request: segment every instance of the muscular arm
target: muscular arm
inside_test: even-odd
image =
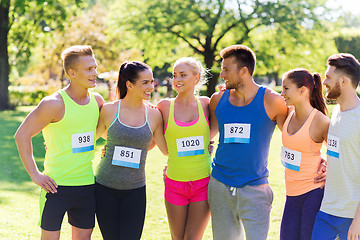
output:
[[[37,167],[33,154],[32,137],[36,135],[44,128],[50,123],[60,121],[64,114],[64,105],[61,99],[57,98],[54,96],[49,96],[51,97],[44,98],[36,108],[27,116],[18,129],[15,135],[15,139],[22,162],[26,170],[31,178],[33,182],[41,187],[47,192],[55,193],[56,191],[57,185],[54,180],[40,172]]]
[[[96,137],[97,139],[101,137],[103,137],[105,139],[107,138],[106,129],[104,129],[105,126],[101,124],[103,124],[103,120],[102,118],[102,123],[100,123],[101,115],[101,111],[103,106],[105,102],[102,96],[98,93],[95,92],[93,93],[97,102],[99,109],[100,113],[99,114],[99,118],[97,127],[96,132]]]
[[[347,240],[351,240],[358,239],[360,238],[360,203],[359,203],[356,210],[355,215],[349,229],[348,233]]]
[[[282,132],[283,125],[287,116],[288,112],[288,109],[283,98],[279,94],[272,90],[268,89],[265,91],[264,102],[266,112],[271,120],[276,121],[277,125]]]
[[[318,143],[326,142],[327,140],[328,128],[329,128],[330,120],[329,118],[320,112],[317,112],[311,124],[310,129],[310,136],[312,140]],[[314,180],[315,183],[323,182],[323,187],[322,185],[323,188],[325,183],[326,177],[326,160],[322,157],[321,156],[321,161],[319,166],[318,169],[318,174],[319,174]]]
[[[168,151],[166,141],[164,137],[163,122],[162,116],[160,111],[157,109],[149,109],[150,125],[152,126],[153,132],[153,140],[156,144],[162,153],[166,156],[168,155]]]
[[[224,92],[218,92],[213,94],[210,100],[209,107],[210,119],[209,117],[210,125],[210,139],[212,139],[218,132],[218,122],[215,114],[215,110],[219,101],[220,100],[223,93]]]

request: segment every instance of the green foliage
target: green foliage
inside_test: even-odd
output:
[[[334,38],[336,46],[339,52],[344,53],[350,53],[356,57],[358,59],[360,59],[360,50],[359,45],[360,47],[360,28],[352,28],[344,30],[340,33]]]
[[[22,106],[35,105],[39,103],[42,98],[49,95],[50,94],[46,91],[37,89],[37,90],[32,91],[24,90],[26,91],[18,90],[13,90],[9,92],[10,96],[10,103],[16,104],[18,106]]]
[[[184,52],[185,48],[191,49],[194,54],[202,56],[206,67],[215,70],[219,65],[217,56],[219,49],[234,43],[252,43],[251,34],[255,30],[266,26],[268,30],[281,27],[292,38],[298,38],[297,42],[302,43],[298,30],[305,27],[311,29],[320,22],[317,13],[324,9],[325,0],[319,1],[314,0],[300,1],[295,0],[289,1],[274,1],[242,0],[231,1],[219,0],[145,0],[124,0],[121,4],[115,5],[112,11],[111,17],[114,29],[120,28],[132,33],[132,37],[137,38],[146,59],[159,59],[163,62],[173,61],[176,56],[185,56]],[[218,75],[214,74],[208,83],[208,95],[215,91]],[[272,74],[271,70],[265,74]],[[278,43],[272,41],[273,45]]]
[[[10,20],[10,29],[8,37],[9,43],[9,61],[11,66],[16,69],[21,76],[27,68],[32,51],[34,47],[40,43],[45,44],[51,36],[51,32],[55,29],[62,31],[69,15],[74,15],[81,1],[73,1],[67,0],[63,1],[57,0],[49,0],[51,1],[39,0],[26,1],[10,0],[10,14],[9,12]]]
[[[290,33],[285,29],[280,27],[273,29],[269,27],[264,27],[259,29],[251,34],[251,44],[257,56],[257,60],[256,75],[267,75],[271,77],[276,81],[277,85],[281,85],[281,75],[291,69],[302,67],[308,69],[312,72],[324,73],[326,69],[326,61],[329,55],[337,52],[334,41],[333,40],[331,34],[326,34],[326,32],[315,27],[312,29],[308,29],[299,25],[298,27],[296,35]]]

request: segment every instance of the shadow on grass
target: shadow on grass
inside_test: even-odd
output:
[[[0,182],[7,182],[11,184],[22,184],[31,180],[22,164],[21,160],[18,153],[14,137],[15,132],[32,108],[28,107],[26,108],[22,107],[15,111],[4,111],[0,112],[0,164],[1,165],[0,172]],[[33,153],[38,167],[40,171],[44,171],[43,164],[45,153],[44,141],[41,131],[39,134],[32,138],[33,148]],[[100,138],[97,142],[98,146],[103,146],[106,141]],[[17,191],[26,191],[29,189],[26,187],[22,188],[20,185]],[[2,184],[1,189],[6,189],[6,185]]]
[[[1,151],[0,163],[2,167],[0,169],[0,181],[4,183],[4,182],[20,184],[31,180],[21,162],[17,149],[15,142],[14,135],[17,129],[21,123],[28,113],[28,111],[2,111],[0,114],[0,153]],[[43,141],[41,134],[39,134],[33,138],[35,158],[43,158],[45,150],[39,151],[38,147],[39,142]],[[37,161],[37,165],[42,169],[42,163]],[[1,189],[5,189],[7,188],[6,184],[2,184]],[[23,190],[26,191],[27,187]]]

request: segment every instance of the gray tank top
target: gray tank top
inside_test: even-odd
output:
[[[118,104],[117,114],[114,120],[107,130],[107,136],[106,153],[97,166],[95,173],[96,182],[108,187],[120,190],[125,190],[143,187],[145,184],[145,162],[152,135],[152,131],[149,124],[147,107],[145,105],[145,122],[142,126],[136,127],[128,126],[120,122],[120,111],[121,99]]]

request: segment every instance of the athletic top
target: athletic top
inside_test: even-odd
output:
[[[147,107],[144,104],[145,110],[145,122],[142,126],[136,127],[132,127],[125,124],[120,121],[121,99],[118,104],[118,109],[115,118],[107,130],[107,136],[106,153],[97,166],[95,176],[97,182],[105,186],[116,189],[121,190],[133,189],[143,187],[145,184],[145,162],[152,135],[152,131],[148,119]]]
[[[70,98],[64,90],[57,91],[61,96],[63,100],[65,108],[65,112],[63,118],[57,122],[48,124],[42,131],[47,148],[45,157],[44,168],[44,173],[56,181],[57,185],[70,186],[76,186],[94,184],[94,176],[92,162],[95,153],[94,148],[96,141],[96,128],[99,116],[99,108],[96,100],[93,94],[89,92],[90,102],[85,105],[79,105]]]
[[[327,175],[324,196],[320,210],[329,214],[340,217],[349,218],[354,218],[355,213],[360,200],[360,180],[359,182],[360,171],[360,106],[347,111],[340,111],[340,107],[338,104],[334,109],[332,115],[328,134],[327,149]]]
[[[212,176],[219,181],[229,186],[238,188],[247,185],[258,185],[268,183],[268,171],[267,167],[270,142],[276,123],[269,118],[265,110],[264,101],[265,87],[260,86],[255,98],[247,105],[243,106],[235,106],[230,103],[229,98],[230,90],[226,90],[223,94],[215,110],[215,113],[218,121],[219,133],[219,143],[213,163]]]
[[[291,135],[288,132],[288,126],[290,121],[294,115],[295,111],[292,111],[284,122],[282,134],[282,139],[283,145],[281,153],[281,160],[285,168],[285,172],[286,194],[289,196],[298,196],[320,187],[323,183],[314,184],[314,178],[318,175],[317,172],[321,159],[320,154],[321,156],[320,150],[322,146],[322,143],[317,143],[312,140],[310,136],[310,126],[318,110],[314,108],[298,131]]]
[[[178,181],[192,181],[201,179],[209,176],[211,168],[211,158],[208,149],[210,138],[210,130],[209,125],[201,104],[197,98],[198,114],[199,118],[189,123],[183,123],[175,119],[174,114],[174,100],[171,101],[170,105],[168,121],[164,136],[166,140],[169,152],[167,172],[167,176],[171,179]]]

